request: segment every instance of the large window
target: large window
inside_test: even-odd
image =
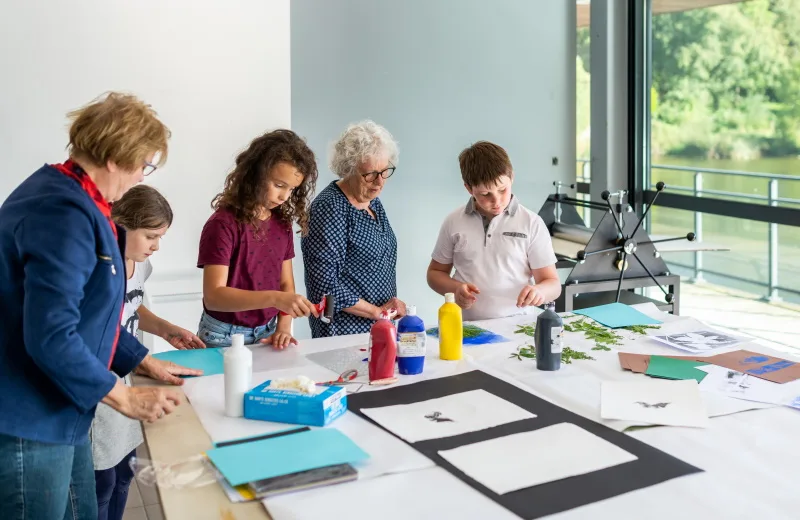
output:
[[[652,212],[649,229],[656,234],[682,234],[694,230],[704,242],[730,248],[730,252],[677,253],[664,256],[678,273],[767,297],[800,303],[800,195],[800,0],[748,0],[676,12],[658,12],[667,2],[653,2],[650,19],[649,74],[649,167],[643,170],[645,190],[664,180],[669,187]]]

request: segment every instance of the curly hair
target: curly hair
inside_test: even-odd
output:
[[[370,120],[366,120],[349,125],[332,148],[329,164],[331,171],[341,178],[347,177],[357,172],[358,167],[369,158],[385,156],[393,166],[397,166],[399,152],[397,143],[386,128]]]
[[[247,149],[239,154],[236,160],[234,169],[227,175],[222,192],[215,196],[211,204],[214,210],[223,208],[233,212],[236,220],[242,224],[251,224],[256,231],[260,228],[259,217],[267,196],[267,180],[272,169],[280,163],[287,163],[295,167],[303,176],[302,182],[291,194],[286,202],[271,211],[273,216],[291,226],[294,221],[298,224],[300,234],[305,235],[308,230],[310,197],[314,193],[318,172],[315,156],[304,140],[291,130],[278,129],[258,137],[252,141]]]

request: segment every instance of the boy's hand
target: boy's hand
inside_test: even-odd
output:
[[[272,345],[273,348],[277,350],[282,350],[291,345],[297,345],[297,341],[288,330],[282,330],[282,327],[277,327],[276,332],[267,338],[260,340],[261,343],[267,345]]]
[[[477,299],[477,294],[480,294],[480,290],[474,285],[469,283],[462,283],[455,293],[455,302],[463,309],[469,309],[474,304]]]
[[[398,297],[393,297],[381,307],[381,311],[387,311],[391,309],[395,309],[397,313],[396,317],[401,318],[405,316],[407,311],[405,303],[397,298]]]
[[[175,348],[180,350],[189,349],[204,349],[206,346],[199,337],[187,330],[171,324],[163,335],[162,338],[172,345]]]
[[[302,295],[291,293],[282,293],[277,296],[276,308],[293,318],[313,316],[318,317],[320,316],[313,304]]]
[[[542,305],[545,301],[544,297],[540,294],[538,289],[532,285],[528,285],[523,288],[518,297],[517,303],[517,307],[538,306]]]

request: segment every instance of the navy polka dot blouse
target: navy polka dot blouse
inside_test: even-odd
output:
[[[307,295],[312,302],[319,302],[327,293],[335,297],[335,310],[332,323],[327,324],[312,316],[309,320],[313,337],[367,333],[374,321],[341,311],[354,305],[361,299],[379,307],[397,295],[396,277],[397,241],[380,200],[376,198],[370,202],[370,208],[377,218],[372,217],[366,210],[359,210],[350,203],[336,182],[332,182],[317,195],[310,207],[309,233],[301,240]]]

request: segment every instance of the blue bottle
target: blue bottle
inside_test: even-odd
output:
[[[423,373],[424,362],[426,351],[426,338],[425,327],[422,319],[416,316],[416,308],[413,306],[408,306],[406,315],[399,322],[397,328],[398,335],[397,350],[397,356],[399,373],[405,375],[411,375]]]

